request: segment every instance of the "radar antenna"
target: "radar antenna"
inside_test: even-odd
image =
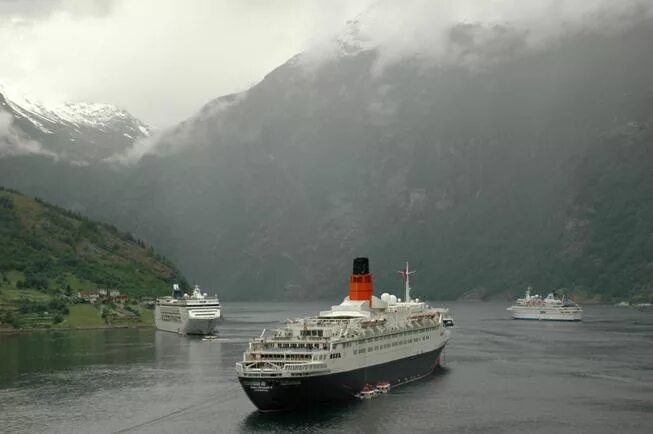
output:
[[[405,282],[405,302],[408,303],[411,301],[410,294],[411,287],[410,286],[410,275],[415,273],[416,271],[414,270],[410,271],[408,262],[406,262],[406,265],[404,270],[400,270],[397,272],[403,275]]]

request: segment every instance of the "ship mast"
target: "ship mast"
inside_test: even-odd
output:
[[[415,270],[411,271],[409,269],[409,265],[406,261],[406,265],[404,270],[399,270],[398,272],[404,277],[405,283],[405,302],[408,302],[407,303],[411,301],[410,294],[411,287],[410,286],[410,275],[415,273],[416,271]]]

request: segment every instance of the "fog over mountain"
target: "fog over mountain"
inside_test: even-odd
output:
[[[178,264],[190,279],[214,288],[229,298],[309,298],[342,295],[351,257],[369,255],[381,290],[400,285],[395,269],[408,259],[419,272],[415,279],[415,295],[437,298],[509,296],[530,284],[538,289],[565,288],[587,298],[647,297],[653,292],[653,181],[653,17],[647,3],[630,1],[616,3],[595,0],[583,2],[425,2],[378,2],[349,22],[335,38],[325,39],[293,57],[248,90],[212,99],[195,115],[148,138],[142,136],[102,154],[83,167],[65,165],[42,153],[6,152],[0,160],[0,183],[100,218],[136,233]],[[51,138],[22,130],[23,140],[49,152],[63,152],[50,144]]]

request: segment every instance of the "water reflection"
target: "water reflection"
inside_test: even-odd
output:
[[[111,330],[69,331],[53,332],[37,332],[29,334],[16,334],[0,336],[0,387],[9,385],[14,382],[27,380],[35,374],[75,369],[82,366],[95,365],[119,365],[129,363],[151,363],[154,358],[153,329],[130,329],[121,331]]]
[[[244,420],[241,427],[241,431],[250,432],[262,432],[283,433],[292,432],[299,433],[308,432],[325,431],[336,426],[335,422],[339,420],[347,419],[355,414],[356,412],[364,402],[351,401],[337,404],[330,404],[317,408],[300,412],[263,413],[256,411],[251,412]]]

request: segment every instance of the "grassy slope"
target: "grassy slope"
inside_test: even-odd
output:
[[[60,324],[65,327],[82,328],[105,327],[106,325],[105,321],[101,318],[99,311],[95,306],[88,304],[78,304],[70,307],[70,315]]]

